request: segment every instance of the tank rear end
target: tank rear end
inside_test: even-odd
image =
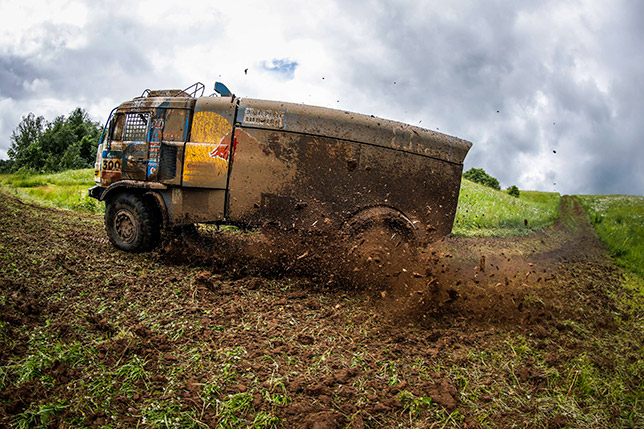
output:
[[[228,215],[232,221],[258,225],[270,223],[311,232],[340,229],[371,213],[383,213],[384,208],[404,220],[417,238],[425,243],[437,240],[451,232],[459,194],[463,161],[471,143],[451,136],[388,120],[342,111],[294,104],[244,99],[239,104],[235,134],[236,148],[230,175]]]

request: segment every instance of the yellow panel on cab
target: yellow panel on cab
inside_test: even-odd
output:
[[[183,186],[201,187],[216,189],[224,189],[226,186],[229,164],[232,152],[232,135],[235,112],[235,105],[230,97],[204,97],[198,99],[195,106],[195,111],[192,121],[190,140],[186,142],[183,173]]]

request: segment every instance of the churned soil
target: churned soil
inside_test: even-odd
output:
[[[581,353],[593,352],[582,336],[614,329],[617,306],[614,296],[622,272],[612,264],[575,199],[563,198],[561,220],[549,229],[520,238],[447,238],[424,250],[389,261],[377,257],[359,264],[342,245],[314,243],[316,238],[205,229],[180,236],[167,236],[157,251],[136,255],[116,250],[108,243],[100,217],[29,204],[0,192],[0,300],[2,384],[0,394],[0,425],[12,424],[45,403],[64,403],[46,422],[51,426],[132,426],[149,424],[163,409],[171,418],[198,426],[269,426],[327,428],[343,427],[440,426],[567,426],[576,422],[557,407],[543,408],[525,399],[553,391],[576,394],[566,377],[548,378],[551,368],[563,375],[570,362]],[[21,369],[37,350],[44,356],[31,376]],[[117,383],[109,389],[96,391],[101,371]],[[520,341],[542,359],[515,352]],[[133,377],[127,372],[137,361],[142,372]],[[70,345],[79,346],[78,358],[68,358]],[[247,401],[235,409],[231,401],[235,398]],[[598,366],[609,367],[598,354]],[[618,416],[621,410],[608,410],[606,414]],[[41,349],[58,346],[62,352]],[[505,407],[496,399],[503,395]]]

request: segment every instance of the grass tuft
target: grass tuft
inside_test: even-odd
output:
[[[22,413],[18,415],[15,422],[17,428],[49,427],[52,418],[58,413],[68,407],[67,400],[60,400],[56,402],[51,402],[39,405],[34,404]]]

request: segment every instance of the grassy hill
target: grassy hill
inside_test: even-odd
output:
[[[453,233],[460,236],[501,236],[524,235],[549,225],[557,218],[561,198],[559,194],[530,191],[523,191],[520,198],[511,197],[504,191],[497,191],[465,179],[462,183]],[[101,212],[104,206],[87,195],[87,189],[94,185],[92,169],[82,169],[49,174],[29,175],[0,175],[0,182],[17,195],[47,205],[70,209],[94,212]]]
[[[505,191],[500,191],[463,179],[459,198],[459,202],[453,229],[454,234],[460,236],[521,236],[550,225],[558,218],[561,196],[557,193],[551,193],[532,191],[522,191],[519,198],[512,197]]]
[[[602,196],[592,195],[579,195],[577,196],[588,215],[591,222],[597,231],[601,239],[612,254],[617,264],[623,267],[635,272],[644,278],[644,197],[636,196],[606,195]]]
[[[31,175],[18,174],[6,175],[0,175],[0,184],[5,185],[5,189],[10,191],[22,198],[44,205],[52,206],[61,208],[99,213],[104,210],[103,204],[88,196],[88,188],[94,185],[93,178],[93,169],[81,169],[79,170],[70,170],[58,173]]]

